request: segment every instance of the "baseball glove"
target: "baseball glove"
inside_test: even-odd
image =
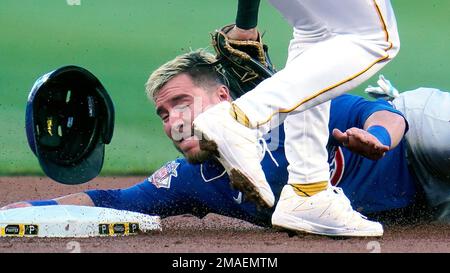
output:
[[[217,62],[213,63],[215,68],[223,77],[230,90],[231,96],[235,99],[256,87],[263,80],[270,77],[276,72],[272,64],[268,54],[268,49],[267,45],[263,44],[261,40],[261,35],[258,35],[258,41],[244,40],[233,40],[228,38],[226,34],[235,26],[229,25],[212,33],[212,44],[216,53]]]

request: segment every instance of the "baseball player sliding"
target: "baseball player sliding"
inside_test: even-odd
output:
[[[271,207],[275,204],[275,197],[261,165],[257,145],[258,137],[283,124],[285,133],[285,149],[289,175],[273,215],[272,224],[288,229],[326,235],[361,236],[379,236],[383,234],[383,228],[379,223],[368,220],[353,209],[345,196],[330,186],[326,144],[329,134],[327,125],[329,120],[330,104],[329,100],[356,87],[373,75],[397,55],[399,48],[399,40],[394,13],[389,0],[362,1],[358,0],[289,0],[285,1],[270,1],[273,6],[279,10],[293,28],[293,38],[290,43],[286,67],[233,102],[223,101],[197,116],[193,124],[196,135],[203,137],[201,149],[216,155],[230,177],[232,185],[241,191],[246,197],[262,206]],[[249,1],[240,0],[238,9],[237,24],[230,34],[233,39],[247,39],[238,35],[246,30],[255,32],[259,0]],[[377,135],[389,135],[389,128],[372,122],[367,131]],[[383,142],[376,149],[388,149],[394,142]],[[242,25],[242,18],[254,18],[252,22]],[[347,138],[352,135],[345,133]]]
[[[420,88],[402,94],[393,101],[396,108],[384,100],[369,101],[357,96],[343,95],[331,100],[331,118],[328,125],[333,134],[328,136],[328,163],[332,170],[329,189],[340,200],[332,203],[343,211],[352,207],[365,214],[387,211],[412,206],[423,195],[422,184],[431,205],[440,208],[437,219],[450,221],[449,205],[450,195],[449,167],[450,149],[448,144],[450,138],[449,117],[450,94],[431,88]],[[189,213],[201,217],[209,213],[216,213],[245,220],[263,226],[271,226],[274,208],[258,208],[254,202],[250,202],[240,191],[230,188],[230,177],[222,165],[215,159],[204,160],[199,141],[191,137],[192,120],[207,109],[225,101],[232,102],[228,88],[220,74],[211,63],[215,63],[215,57],[204,51],[196,51],[181,55],[158,68],[149,78],[147,89],[155,103],[166,134],[185,157],[167,163],[145,180],[131,188],[110,190],[92,190],[47,200],[20,202],[7,206],[2,209],[27,206],[58,205],[79,205],[105,207],[138,212],[165,217]],[[284,139],[286,129],[280,125],[258,141],[258,158],[276,199],[283,198],[282,191],[289,179],[288,164]],[[387,128],[388,134],[373,134],[367,131],[374,123]],[[382,94],[394,89],[384,81],[383,88],[379,87],[370,89]],[[389,151],[377,149],[381,142],[388,142]],[[432,138],[424,144],[423,137]],[[412,160],[408,166],[406,155]],[[358,212],[353,212],[354,217],[359,218]],[[407,137],[402,136],[408,128]],[[350,203],[343,193],[349,196]]]

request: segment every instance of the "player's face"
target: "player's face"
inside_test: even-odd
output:
[[[192,127],[192,123],[195,118],[209,107],[229,98],[227,90],[225,96],[223,87],[212,88],[212,90],[206,90],[203,88],[195,85],[189,76],[185,74],[180,74],[175,77],[166,83],[156,95],[155,100],[157,115],[162,119],[164,130],[167,135],[173,142],[175,146],[186,158],[189,162],[196,163],[207,159],[209,155],[200,150],[198,138],[193,136]]]

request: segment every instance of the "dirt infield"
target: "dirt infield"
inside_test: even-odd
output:
[[[261,228],[242,221],[216,215],[209,215],[202,219],[187,215],[167,218],[163,220],[163,229],[162,233],[124,237],[75,239],[13,238],[0,238],[0,252],[135,252],[182,253],[191,252],[248,253],[317,252],[450,252],[450,226],[422,223],[385,226],[385,235],[381,238],[362,238],[336,239],[312,235],[292,235],[285,232]],[[77,186],[68,186],[56,183],[47,178],[27,177],[0,177],[0,206],[17,201],[26,200],[47,199],[84,190],[100,188],[117,188],[130,186],[143,180],[143,177],[102,177],[85,184]]]

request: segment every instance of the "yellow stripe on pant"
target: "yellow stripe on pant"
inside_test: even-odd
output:
[[[376,0],[373,0],[374,6],[380,20],[382,29],[385,34],[385,39],[388,44],[389,42],[389,47],[384,49],[386,55],[379,58],[373,62],[369,64],[369,66],[361,71],[337,83],[323,89],[306,98],[298,103],[294,106],[290,108],[286,109],[280,109],[270,115],[267,119],[262,122],[257,122],[256,128],[257,128],[267,123],[276,115],[280,113],[289,113],[293,111],[302,105],[319,96],[354,79],[363,74],[373,67],[375,65],[389,58],[391,56],[386,52],[393,47],[393,43],[389,40],[390,36],[387,29],[387,25],[383,16],[380,8]],[[246,122],[239,122],[249,128],[250,126],[248,121]],[[241,111],[243,116],[248,120],[247,115]]]

